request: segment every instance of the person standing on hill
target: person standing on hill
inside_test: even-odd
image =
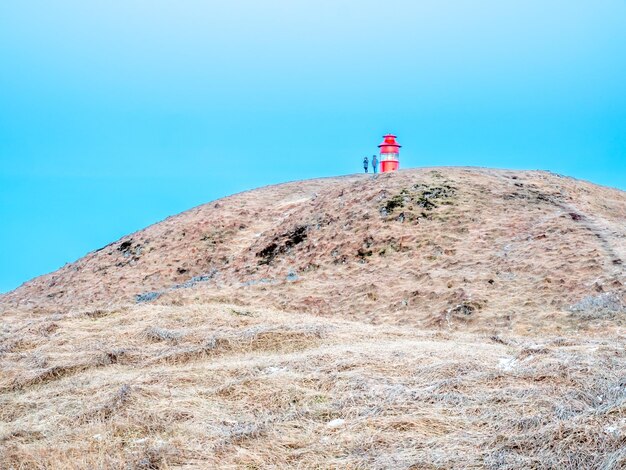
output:
[[[373,155],[372,157],[371,164],[372,162],[373,173],[376,174],[378,170],[378,160],[376,155]]]
[[[366,156],[363,161],[363,166],[365,173],[368,173],[369,163],[368,157]]]

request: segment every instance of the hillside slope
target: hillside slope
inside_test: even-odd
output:
[[[137,301],[181,304],[223,298],[246,304],[343,317],[377,323],[398,323],[431,326],[458,322],[523,331],[544,326],[547,321],[567,320],[571,307],[603,294],[610,301],[622,296],[626,255],[626,193],[547,173],[461,168],[408,170],[376,177],[363,175],[298,182],[254,190],[200,206],[124,238],[52,273],[34,280],[0,298],[1,307],[46,312],[133,304]]]
[[[456,168],[409,170],[375,177],[362,175],[290,183],[242,193],[189,210],[122,239],[0,297],[0,468],[18,469],[323,468],[478,468],[501,469],[534,468],[626,468],[626,281],[622,264],[626,257],[626,193],[543,172]]]

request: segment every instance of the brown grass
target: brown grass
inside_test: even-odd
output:
[[[58,326],[51,336],[38,326],[25,329],[20,311],[5,315],[6,325],[24,335],[32,350],[2,353],[3,389],[0,399],[0,460],[2,468],[340,468],[620,468],[626,465],[626,358],[623,332],[608,337],[580,336],[543,337],[537,342],[524,336],[467,334],[451,331],[422,331],[406,327],[380,326],[251,308],[242,316],[239,307],[222,303],[180,307],[143,306],[99,316],[69,315],[53,320]],[[46,358],[43,372],[33,373],[32,363]],[[43,316],[36,324],[45,326],[50,320]],[[113,353],[119,360],[105,360]]]
[[[381,324],[406,324],[423,327],[459,327],[465,330],[503,329],[521,334],[573,329],[580,318],[623,324],[625,305],[614,302],[605,309],[585,299],[623,297],[626,291],[623,265],[626,261],[626,193],[543,172],[458,168],[408,170],[375,178],[362,175],[297,182],[250,191],[198,207],[132,234],[51,274],[33,280],[13,292],[0,297],[0,312],[8,308],[26,310],[29,315],[81,312],[95,317],[138,302],[175,305],[222,301],[252,306],[324,315]]]
[[[452,168],[415,170],[371,178],[359,176],[287,184],[236,195],[183,213],[125,238],[0,298],[0,469],[337,468],[477,468],[500,469],[537,468],[626,468],[626,291],[622,260],[626,260],[626,194],[542,172]]]

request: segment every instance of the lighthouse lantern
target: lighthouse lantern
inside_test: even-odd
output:
[[[380,155],[381,173],[396,171],[399,169],[399,150],[401,146],[396,142],[396,135],[386,134],[383,141],[378,147],[380,148]]]

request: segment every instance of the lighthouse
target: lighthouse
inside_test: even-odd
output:
[[[381,173],[396,171],[399,169],[399,150],[401,146],[397,143],[395,134],[386,134],[383,141],[378,147],[380,148]]]

